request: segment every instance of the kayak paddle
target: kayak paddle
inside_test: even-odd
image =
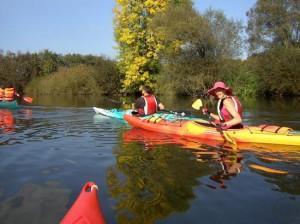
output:
[[[186,111],[175,111],[163,109],[164,110],[160,110],[160,111],[168,113],[173,114],[184,117],[187,116],[191,116],[191,113]]]
[[[33,98],[32,97],[24,96],[22,97],[23,101],[24,101],[31,104],[33,102]]]
[[[215,123],[211,122],[209,122],[213,125],[217,127],[216,128],[221,134],[224,138],[224,139],[234,146],[234,150],[235,149],[237,148],[237,144],[234,138],[226,131],[224,131],[220,125],[216,125]],[[193,108],[196,110],[200,110],[203,105],[202,101],[201,99],[197,99],[192,105],[192,109]]]

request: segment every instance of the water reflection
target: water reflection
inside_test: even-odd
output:
[[[0,128],[2,132],[3,133],[7,133],[14,132],[15,130],[15,120],[12,112],[8,110],[4,109],[0,109]]]
[[[212,147],[221,147],[220,142],[219,141],[215,141],[211,139],[205,140],[205,141],[197,139],[181,137],[182,136],[171,135],[160,133],[153,132],[137,128],[133,128],[123,133],[123,138],[124,142],[140,142],[144,144],[146,148],[150,148],[154,147],[158,145],[173,144],[179,145],[181,148],[194,149],[209,149]]]
[[[162,145],[174,144],[182,148],[191,150],[198,162],[203,163],[214,164],[216,171],[209,176],[210,181],[205,185],[214,189],[221,188],[227,188],[226,182],[227,182],[238,174],[244,169],[250,169],[250,171],[266,177],[266,181],[277,186],[277,190],[287,192],[293,194],[300,194],[299,190],[296,186],[300,186],[300,175],[299,171],[300,151],[299,146],[292,146],[248,143],[240,144],[240,147],[238,151],[230,149],[230,148],[215,141],[205,141],[196,139],[182,138],[175,136],[151,132],[135,128],[123,132],[123,138],[124,142],[137,142],[142,144],[145,149],[150,149]],[[243,159],[246,155],[247,159]]]
[[[242,167],[241,162],[243,158],[240,153],[236,151],[217,141],[209,140],[204,141],[204,140],[199,141],[199,139],[185,138],[181,138],[177,136],[151,132],[140,129],[134,128],[123,133],[123,138],[125,142],[138,142],[143,143],[145,149],[149,149],[154,148],[158,145],[175,144],[181,148],[185,149],[189,149],[195,157],[197,162],[209,164],[214,166],[215,171],[210,177],[212,181],[219,183],[222,188],[226,188],[224,181],[229,180],[231,176],[235,176],[241,172]],[[211,184],[207,184],[207,186],[215,188]]]
[[[209,176],[210,180],[211,180],[215,183],[208,183],[205,185],[211,188],[216,189],[219,187],[224,189],[227,188],[227,184],[226,184],[231,178],[235,177],[239,174],[241,173],[242,169],[242,162],[241,164],[243,158],[241,154],[235,151],[225,150],[219,150],[214,155],[208,162],[216,161],[220,164],[218,171]],[[201,163],[203,160],[203,158],[201,158]],[[197,152],[194,153],[197,154]]]
[[[116,157],[116,165],[109,169],[107,175],[107,180],[111,195],[116,201],[116,214],[118,223],[153,223],[158,220],[166,217],[174,212],[182,212],[188,210],[191,200],[194,199],[193,187],[199,185],[198,178],[207,175],[212,172],[213,168],[204,163],[198,163],[191,151],[183,150],[173,145],[166,145],[163,147],[149,148],[142,146],[138,143],[128,143],[126,144],[121,144],[115,149],[114,153]]]

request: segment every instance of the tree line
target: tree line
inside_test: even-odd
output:
[[[245,28],[240,20],[229,19],[222,11],[210,9],[201,14],[194,8],[192,0],[171,0],[161,1],[162,7],[153,0],[142,1],[128,0],[117,0],[115,23],[116,39],[119,44],[120,59],[117,64],[122,70],[122,88],[124,92],[130,92],[136,89],[141,84],[148,83],[161,92],[182,95],[193,95],[204,91],[211,86],[214,81],[223,80],[233,87],[235,93],[243,96],[272,95],[288,96],[299,95],[300,81],[299,65],[300,59],[300,2],[293,0],[258,0],[247,13],[248,22]],[[242,54],[248,49],[249,54],[246,61]],[[124,62],[130,62],[128,66],[124,66]],[[145,73],[149,77],[145,81]],[[141,64],[139,59],[143,59]]]
[[[118,44],[118,58],[114,60],[99,56],[72,54],[60,55],[47,50],[37,53],[22,53],[0,52],[0,84],[15,86],[19,92],[25,91],[36,94],[71,94],[75,95],[100,94],[112,95],[117,94],[132,94],[137,91],[140,85],[150,85],[160,94],[196,95],[205,91],[217,80],[222,80],[232,87],[237,95],[244,96],[298,96],[300,91],[300,70],[299,66],[300,58],[300,2],[293,0],[257,0],[247,13],[248,20],[246,26],[239,20],[230,19],[221,11],[210,8],[202,13],[195,9],[191,0],[166,0],[158,1],[116,0],[115,16],[114,20],[115,38]],[[248,52],[247,59],[244,52]]]
[[[118,93],[120,88],[120,74],[116,66],[115,61],[102,56],[85,55],[75,54],[69,54],[63,55],[57,54],[48,50],[37,53],[24,53],[0,52],[0,82],[3,87],[15,87],[18,93],[26,92],[35,95],[46,95],[58,95],[65,94],[80,95],[103,94],[109,95]]]

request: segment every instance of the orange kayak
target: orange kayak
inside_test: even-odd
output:
[[[226,140],[226,136],[224,134],[228,135],[237,143],[250,143],[273,144],[287,145],[300,146],[300,132],[294,132],[291,128],[267,125],[254,126],[250,126],[239,129],[231,129],[220,131],[210,124],[203,123],[189,120],[181,120],[169,121],[157,116],[149,117],[137,117],[130,115],[125,114],[124,118],[131,126],[141,128],[145,130],[169,134],[182,136],[190,138],[194,138],[218,141],[222,141]]]
[[[101,210],[100,204],[98,198],[98,187],[95,183],[91,182],[87,182],[82,189],[80,194],[70,209],[61,221],[60,224],[105,224],[105,220]]]

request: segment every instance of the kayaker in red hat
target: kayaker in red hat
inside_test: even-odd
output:
[[[217,114],[212,113],[207,110],[207,107],[202,110],[204,114],[208,115],[214,119],[215,119],[215,123],[219,123],[223,129],[234,128],[241,128],[243,127],[242,122],[242,106],[240,102],[237,97],[232,95],[232,89],[225,84],[224,82],[219,81],[213,84],[215,85],[210,89],[208,90],[208,94],[212,95],[213,96],[218,100],[217,109]]]
[[[139,115],[148,115],[156,113],[158,109],[163,110],[164,110],[164,106],[153,94],[153,93],[152,89],[148,86],[142,86],[141,88],[142,96],[138,98],[133,106],[133,109],[136,109]]]

